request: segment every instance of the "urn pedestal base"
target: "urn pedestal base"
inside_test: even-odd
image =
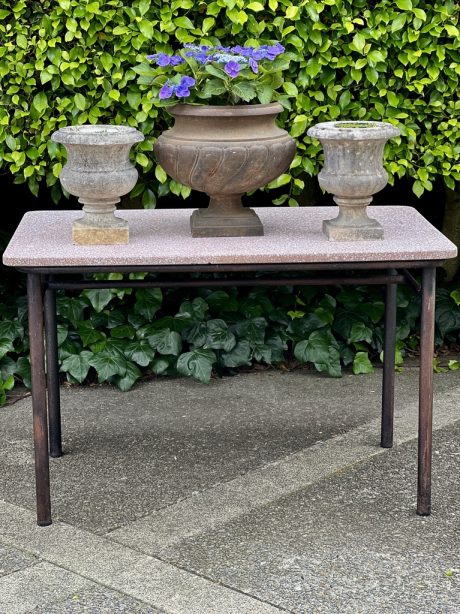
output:
[[[256,236],[263,236],[264,232],[261,220],[253,210],[242,205],[240,195],[221,195],[218,197],[211,197],[208,209],[200,209],[193,212],[190,219],[191,233],[193,238],[214,237],[233,237]]]
[[[329,240],[338,241],[375,240],[380,240],[384,238],[384,230],[380,223],[376,220],[368,217],[367,212],[367,207],[372,200],[372,197],[364,198],[342,198],[335,196],[334,199],[339,208],[339,213],[337,217],[323,222],[323,231]]]
[[[370,218],[367,219],[367,224],[363,225],[343,225],[343,223],[338,224],[336,223],[336,219],[323,221],[323,231],[330,241],[346,241],[369,240],[379,240],[384,238],[384,229],[377,221]]]
[[[74,221],[72,228],[72,240],[74,244],[81,245],[94,245],[129,244],[129,231],[128,222],[115,216],[102,216],[104,220],[82,218]]]

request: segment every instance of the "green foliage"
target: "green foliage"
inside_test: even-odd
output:
[[[279,39],[291,59],[284,86],[287,109],[280,120],[298,140],[298,153],[290,169],[270,186],[284,186],[286,193],[279,201],[295,204],[303,189],[305,176],[317,173],[322,155],[319,143],[305,137],[308,126],[328,119],[388,120],[400,127],[403,136],[388,144],[386,166],[391,177],[412,176],[416,195],[431,189],[434,178],[441,175],[450,189],[460,177],[459,109],[459,3],[454,1],[391,0],[302,0],[294,5],[286,0],[216,0],[210,1],[174,0],[168,4],[159,0],[82,0],[0,1],[0,168],[8,169],[18,182],[26,182],[35,195],[44,180],[56,202],[61,194],[57,178],[64,162],[64,151],[49,140],[53,131],[65,125],[80,123],[125,123],[138,128],[148,137],[137,149],[136,160],[144,174],[132,193],[145,207],[154,207],[157,198],[169,193],[188,197],[190,190],[168,179],[152,158],[153,142],[169,121],[163,109],[159,108],[149,85],[138,85],[134,67],[145,61],[146,55],[157,52],[172,53],[185,43],[260,45]]]
[[[283,104],[285,96],[276,91],[283,86],[282,72],[289,67],[289,59],[282,57],[284,49],[282,45],[278,44],[253,47],[228,47],[223,51],[222,46],[213,46],[187,45],[172,54],[157,53],[147,56],[151,66],[144,62],[133,68],[139,75],[138,83],[150,86],[159,105],[169,106],[182,102],[204,104],[232,105],[247,102],[267,104],[276,99]]]
[[[169,290],[163,294],[160,289],[87,290],[78,295],[58,296],[58,337],[60,370],[72,384],[92,381],[109,382],[126,391],[143,375],[186,375],[207,383],[213,375],[233,374],[236,369],[258,363],[274,365],[295,359],[331,376],[340,377],[343,366],[349,366],[355,374],[370,373],[378,357],[383,358],[383,324],[384,310],[382,289],[374,287],[317,288],[288,286],[279,288],[229,289]],[[6,391],[13,387],[15,378],[30,386],[30,366],[28,361],[27,324],[24,297],[14,302],[12,294],[11,299],[0,306],[0,404],[5,401]],[[401,365],[407,352],[418,351],[420,300],[408,287],[398,287],[396,364]],[[458,287],[438,289],[436,317],[436,344],[458,346],[460,339],[460,296]],[[438,357],[433,365],[436,371],[460,369],[460,362],[455,359],[441,362]]]

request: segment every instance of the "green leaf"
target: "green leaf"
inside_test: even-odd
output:
[[[185,353],[179,356],[176,367],[179,373],[186,376],[192,376],[204,383],[209,383],[212,372],[212,367],[217,358],[211,349],[197,349],[190,352]]]
[[[360,52],[363,52],[366,41],[365,37],[360,33],[356,33],[354,37],[352,42],[355,49]]]
[[[203,97],[208,98],[215,96],[220,95],[226,92],[226,88],[224,84],[218,79],[211,79],[206,81],[205,85],[202,91]]]
[[[252,347],[258,344],[263,344],[265,339],[265,331],[267,326],[267,322],[265,318],[260,317],[258,318],[254,318],[238,323],[235,327],[235,331],[239,339],[247,339]]]
[[[7,338],[0,338],[0,358],[2,358],[9,352],[14,350],[14,346],[13,345],[12,340],[11,340]]]
[[[109,304],[114,297],[113,290],[109,289],[96,289],[92,290],[84,290],[82,294],[87,297],[95,311],[98,313],[102,312],[105,307]]]
[[[126,373],[128,362],[123,356],[115,356],[102,352],[92,356],[88,362],[97,372],[99,381],[102,382],[107,380],[115,375],[123,377]]]
[[[358,374],[372,373],[374,370],[373,366],[369,359],[367,352],[357,352],[357,353],[353,361],[353,372],[355,375]]]
[[[79,110],[83,111],[86,107],[86,99],[82,94],[78,93],[74,96],[75,105]]]
[[[136,302],[134,308],[134,312],[143,316],[150,321],[160,308],[162,304],[162,294],[161,289],[157,288],[151,289],[139,289],[136,293]]]
[[[396,0],[396,6],[402,10],[412,10],[412,1],[410,0]]]
[[[257,94],[256,88],[251,82],[241,82],[232,84],[231,90],[235,95],[243,100],[243,101],[248,102],[255,98]]]
[[[200,297],[196,297],[193,301],[185,301],[181,304],[178,312],[177,317],[183,318],[187,318],[193,321],[203,321],[208,317],[208,313],[209,309],[208,304],[204,299]]]
[[[319,371],[326,371],[333,377],[341,377],[340,354],[337,342],[329,330],[318,330],[311,333],[308,339],[297,343],[294,349],[295,357],[302,362],[312,362]]]
[[[152,334],[147,337],[149,344],[162,355],[172,355],[176,356],[180,354],[182,346],[182,340],[180,334],[175,331],[171,331],[168,327]]]
[[[95,329],[91,321],[87,320],[79,323],[77,329],[79,334],[82,341],[83,346],[89,346],[106,340],[106,335],[101,331]]]
[[[21,379],[23,383],[27,388],[31,388],[31,369],[29,359],[23,356],[18,359],[15,372]]]
[[[0,323],[0,339],[5,340],[14,341],[19,338],[21,340],[24,336],[24,329],[22,325],[16,320],[6,320]]]
[[[231,368],[235,368],[243,366],[250,365],[251,363],[250,359],[251,353],[249,342],[246,340],[240,340],[231,351],[226,353],[222,355],[222,361],[225,366]]]
[[[205,347],[211,349],[221,349],[227,352],[231,351],[236,346],[236,340],[234,334],[229,331],[228,326],[225,321],[218,319],[207,321]]]
[[[78,354],[71,355],[64,359],[61,366],[61,371],[69,373],[77,382],[82,383],[87,376],[90,366],[90,359],[94,356],[92,352],[84,350]]]
[[[186,16],[182,16],[173,20],[174,25],[179,28],[188,29],[195,29],[195,27],[191,20],[187,17]]]
[[[116,377],[115,382],[118,388],[123,391],[128,391],[141,376],[141,372],[135,364],[131,363],[126,363],[126,371],[124,376]]]
[[[246,7],[246,9],[251,10],[255,12],[263,11],[264,9],[264,7],[262,3],[260,2],[254,1],[256,2],[250,2]]]
[[[125,348],[124,353],[127,358],[135,362],[139,365],[145,367],[149,365],[153,359],[155,355],[155,351],[147,340],[148,339],[141,339],[128,343]]]
[[[150,367],[153,373],[157,375],[160,375],[166,372],[170,365],[169,361],[167,359],[163,358],[156,358],[151,362]]]
[[[460,290],[453,290],[450,294],[451,298],[455,301],[456,305],[460,305]]]
[[[47,96],[45,92],[40,92],[34,96],[32,103],[32,107],[35,108],[39,115],[43,114],[43,113],[46,109],[48,106],[48,101]]]

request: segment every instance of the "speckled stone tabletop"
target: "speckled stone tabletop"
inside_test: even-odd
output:
[[[72,221],[81,216],[81,211],[39,211],[26,213],[4,253],[3,264],[16,267],[117,266],[216,264],[243,264],[363,262],[390,262],[422,260],[445,260],[456,256],[457,250],[454,244],[428,222],[414,209],[409,207],[377,206],[369,208],[369,214],[383,225],[385,236],[383,240],[343,242],[329,241],[322,231],[322,221],[336,216],[338,208],[328,207],[277,208],[256,208],[264,226],[266,236],[234,238],[191,238],[189,225],[190,209],[161,210],[124,210],[118,214],[130,222],[130,242],[126,245],[101,245],[85,246],[73,245],[71,239]]]

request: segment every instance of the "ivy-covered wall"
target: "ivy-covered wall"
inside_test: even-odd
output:
[[[285,46],[291,60],[284,87],[290,106],[281,119],[298,142],[298,152],[289,174],[282,175],[271,187],[285,186],[285,195],[277,201],[293,204],[304,188],[305,176],[317,173],[321,155],[319,144],[306,137],[306,128],[319,121],[338,118],[388,120],[400,126],[403,136],[388,146],[387,167],[391,177],[413,176],[415,194],[431,189],[434,176],[442,176],[450,189],[460,177],[459,109],[460,35],[458,24],[460,5],[452,0],[429,2],[421,0],[305,0],[295,3],[285,0],[219,0],[211,1],[174,0],[168,3],[157,0],[17,0],[0,0],[0,172],[7,170],[37,194],[40,181],[46,181],[56,202],[61,194],[57,178],[63,163],[63,150],[48,140],[53,131],[66,124],[116,122],[136,126],[149,137],[137,149],[136,162],[145,171],[134,193],[147,208],[155,205],[156,197],[170,193],[187,197],[190,190],[170,181],[155,162],[152,152],[154,139],[167,123],[166,111],[158,108],[148,88],[139,86],[133,67],[154,51],[170,52],[179,44],[191,42],[256,45],[277,39]]]

